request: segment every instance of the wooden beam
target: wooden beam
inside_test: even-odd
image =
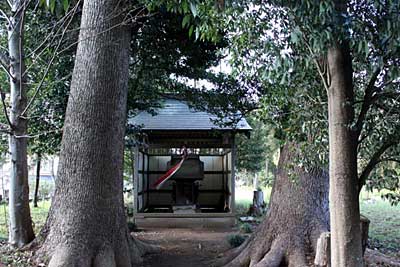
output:
[[[202,218],[207,217],[205,218],[212,217],[216,217],[214,218],[223,217],[233,217],[234,215],[229,213],[225,213],[221,212],[222,213],[194,213],[188,214],[168,213],[140,213],[135,216],[140,217],[142,217],[147,218],[145,217],[152,218],[172,218],[170,217],[179,218]]]
[[[165,194],[169,194],[173,193],[173,190],[171,189],[150,189],[147,191],[148,190],[139,191],[138,194],[140,196],[145,194],[154,193]],[[202,189],[204,190],[199,190],[199,194],[204,193],[219,194],[223,194],[224,192],[224,190],[218,189]]]
[[[146,174],[147,180],[146,178],[147,182],[147,191],[149,191],[150,187],[150,182],[149,175],[148,171],[149,173],[149,159],[148,155],[146,155],[147,159],[146,170],[147,173]],[[147,195],[147,202],[146,206],[149,206],[150,204],[150,197],[148,192]]]
[[[218,157],[222,157],[229,153],[230,151],[231,150],[227,151],[221,154],[204,154],[206,153],[198,154],[194,154],[201,157],[207,156]],[[149,157],[166,156],[174,156],[177,154],[169,153],[153,153],[155,154],[149,153],[148,155]]]
[[[138,212],[139,208],[138,194],[139,190],[138,186],[139,184],[139,150],[137,146],[135,146],[135,147],[131,149],[131,153],[135,154],[134,155],[133,170],[133,188],[134,186],[133,195],[133,202],[134,213]]]
[[[142,190],[144,190],[145,185],[145,181],[144,174],[141,175],[142,179]],[[144,169],[144,156],[145,154],[141,152],[140,154],[142,158],[142,172]],[[142,197],[142,205],[141,209],[144,209],[146,205],[145,204],[145,200],[143,195]]]
[[[204,171],[205,176],[206,175],[217,174],[230,174],[230,171]],[[164,172],[164,170],[160,171],[143,171],[139,170],[139,173],[142,174],[142,173],[147,174],[157,174],[161,175],[166,173],[166,169]],[[171,180],[174,180],[172,177]]]
[[[232,140],[231,161],[231,186],[230,190],[231,194],[231,203],[230,207],[231,213],[235,213],[236,209],[235,208],[235,167],[236,155],[236,151],[235,136],[233,133]]]

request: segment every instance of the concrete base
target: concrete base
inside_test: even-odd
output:
[[[149,228],[230,228],[236,225],[235,215],[231,213],[208,213],[186,214],[158,213],[138,213],[134,215],[135,222],[138,227]]]

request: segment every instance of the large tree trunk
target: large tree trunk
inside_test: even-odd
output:
[[[341,267],[346,266],[359,267],[363,266],[363,260],[361,240],[357,164],[357,139],[356,132],[351,128],[354,121],[354,102],[352,61],[349,46],[347,40],[342,40],[342,44],[337,44],[329,48],[327,56],[329,73],[331,78],[328,93],[329,137],[329,160],[330,194],[331,240],[331,261],[332,267]],[[340,11],[346,12],[346,1],[335,1],[336,8]]]
[[[33,201],[33,205],[34,207],[38,207],[38,203],[37,205],[38,199],[38,195],[40,179],[41,161],[41,157],[40,153],[37,154],[36,171],[36,177],[35,188]]]
[[[122,22],[125,16],[126,1],[114,0],[93,0],[84,2],[78,47],[66,115],[55,194],[47,222],[42,234],[46,238],[38,254],[50,257],[49,267],[67,266],[94,267],[107,266],[130,267],[140,260],[142,245],[131,237],[128,231],[123,205],[123,186],[122,173],[128,79],[128,69],[130,34],[129,27]]]
[[[11,163],[10,183],[9,204],[9,215],[10,219],[9,236],[9,243],[15,246],[20,247],[28,243],[34,239],[34,235],[31,218],[29,204],[28,170],[27,163],[27,141],[26,137],[27,131],[27,123],[26,119],[21,117],[21,115],[25,109],[27,104],[25,77],[24,73],[25,69],[22,49],[24,24],[23,19],[25,10],[23,7],[26,1],[22,0],[14,0],[11,7],[12,15],[9,19],[11,24],[8,28],[8,40],[10,63],[10,74],[13,76],[10,78],[11,108],[9,119],[12,127],[9,139],[9,144]]]
[[[217,265],[234,266],[254,266],[258,267],[265,266],[271,267],[284,266],[291,266],[295,267],[308,266],[306,255],[311,252],[315,252],[320,234],[329,230],[328,177],[327,173],[318,168],[312,169],[307,172],[300,168],[292,166],[293,158],[301,155],[295,146],[286,145],[281,152],[278,168],[267,215],[265,219],[248,241],[238,248],[229,252]]]

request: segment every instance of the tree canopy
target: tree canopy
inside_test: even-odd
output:
[[[307,143],[307,162],[298,163],[306,166],[311,163],[327,164],[328,131],[327,108],[327,87],[330,78],[328,74],[325,53],[330,42],[334,40],[348,39],[352,56],[355,99],[351,104],[354,108],[357,116],[350,126],[358,136],[359,189],[366,184],[369,189],[398,189],[399,179],[395,175],[399,160],[399,97],[400,93],[399,80],[399,1],[352,1],[348,3],[348,13],[337,13],[330,2],[315,3],[311,1],[291,2],[281,1],[262,4],[257,1],[234,1],[226,7],[225,17],[219,21],[228,34],[229,46],[233,75],[242,84],[258,84],[252,87],[254,96],[259,97],[259,106],[264,118],[274,124],[278,135],[283,139],[294,140]],[[395,193],[387,196],[395,202]],[[345,29],[338,24],[339,20],[343,21]]]

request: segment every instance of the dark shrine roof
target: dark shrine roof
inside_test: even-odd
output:
[[[220,125],[214,124],[213,120],[217,120],[216,116],[206,112],[196,110],[188,105],[186,101],[173,99],[166,99],[162,105],[162,107],[156,110],[156,115],[153,115],[147,112],[143,111],[135,116],[128,119],[128,123],[132,125],[142,126],[144,130],[198,130],[229,130],[248,131],[253,130],[244,118],[239,121],[236,126],[222,127]]]

